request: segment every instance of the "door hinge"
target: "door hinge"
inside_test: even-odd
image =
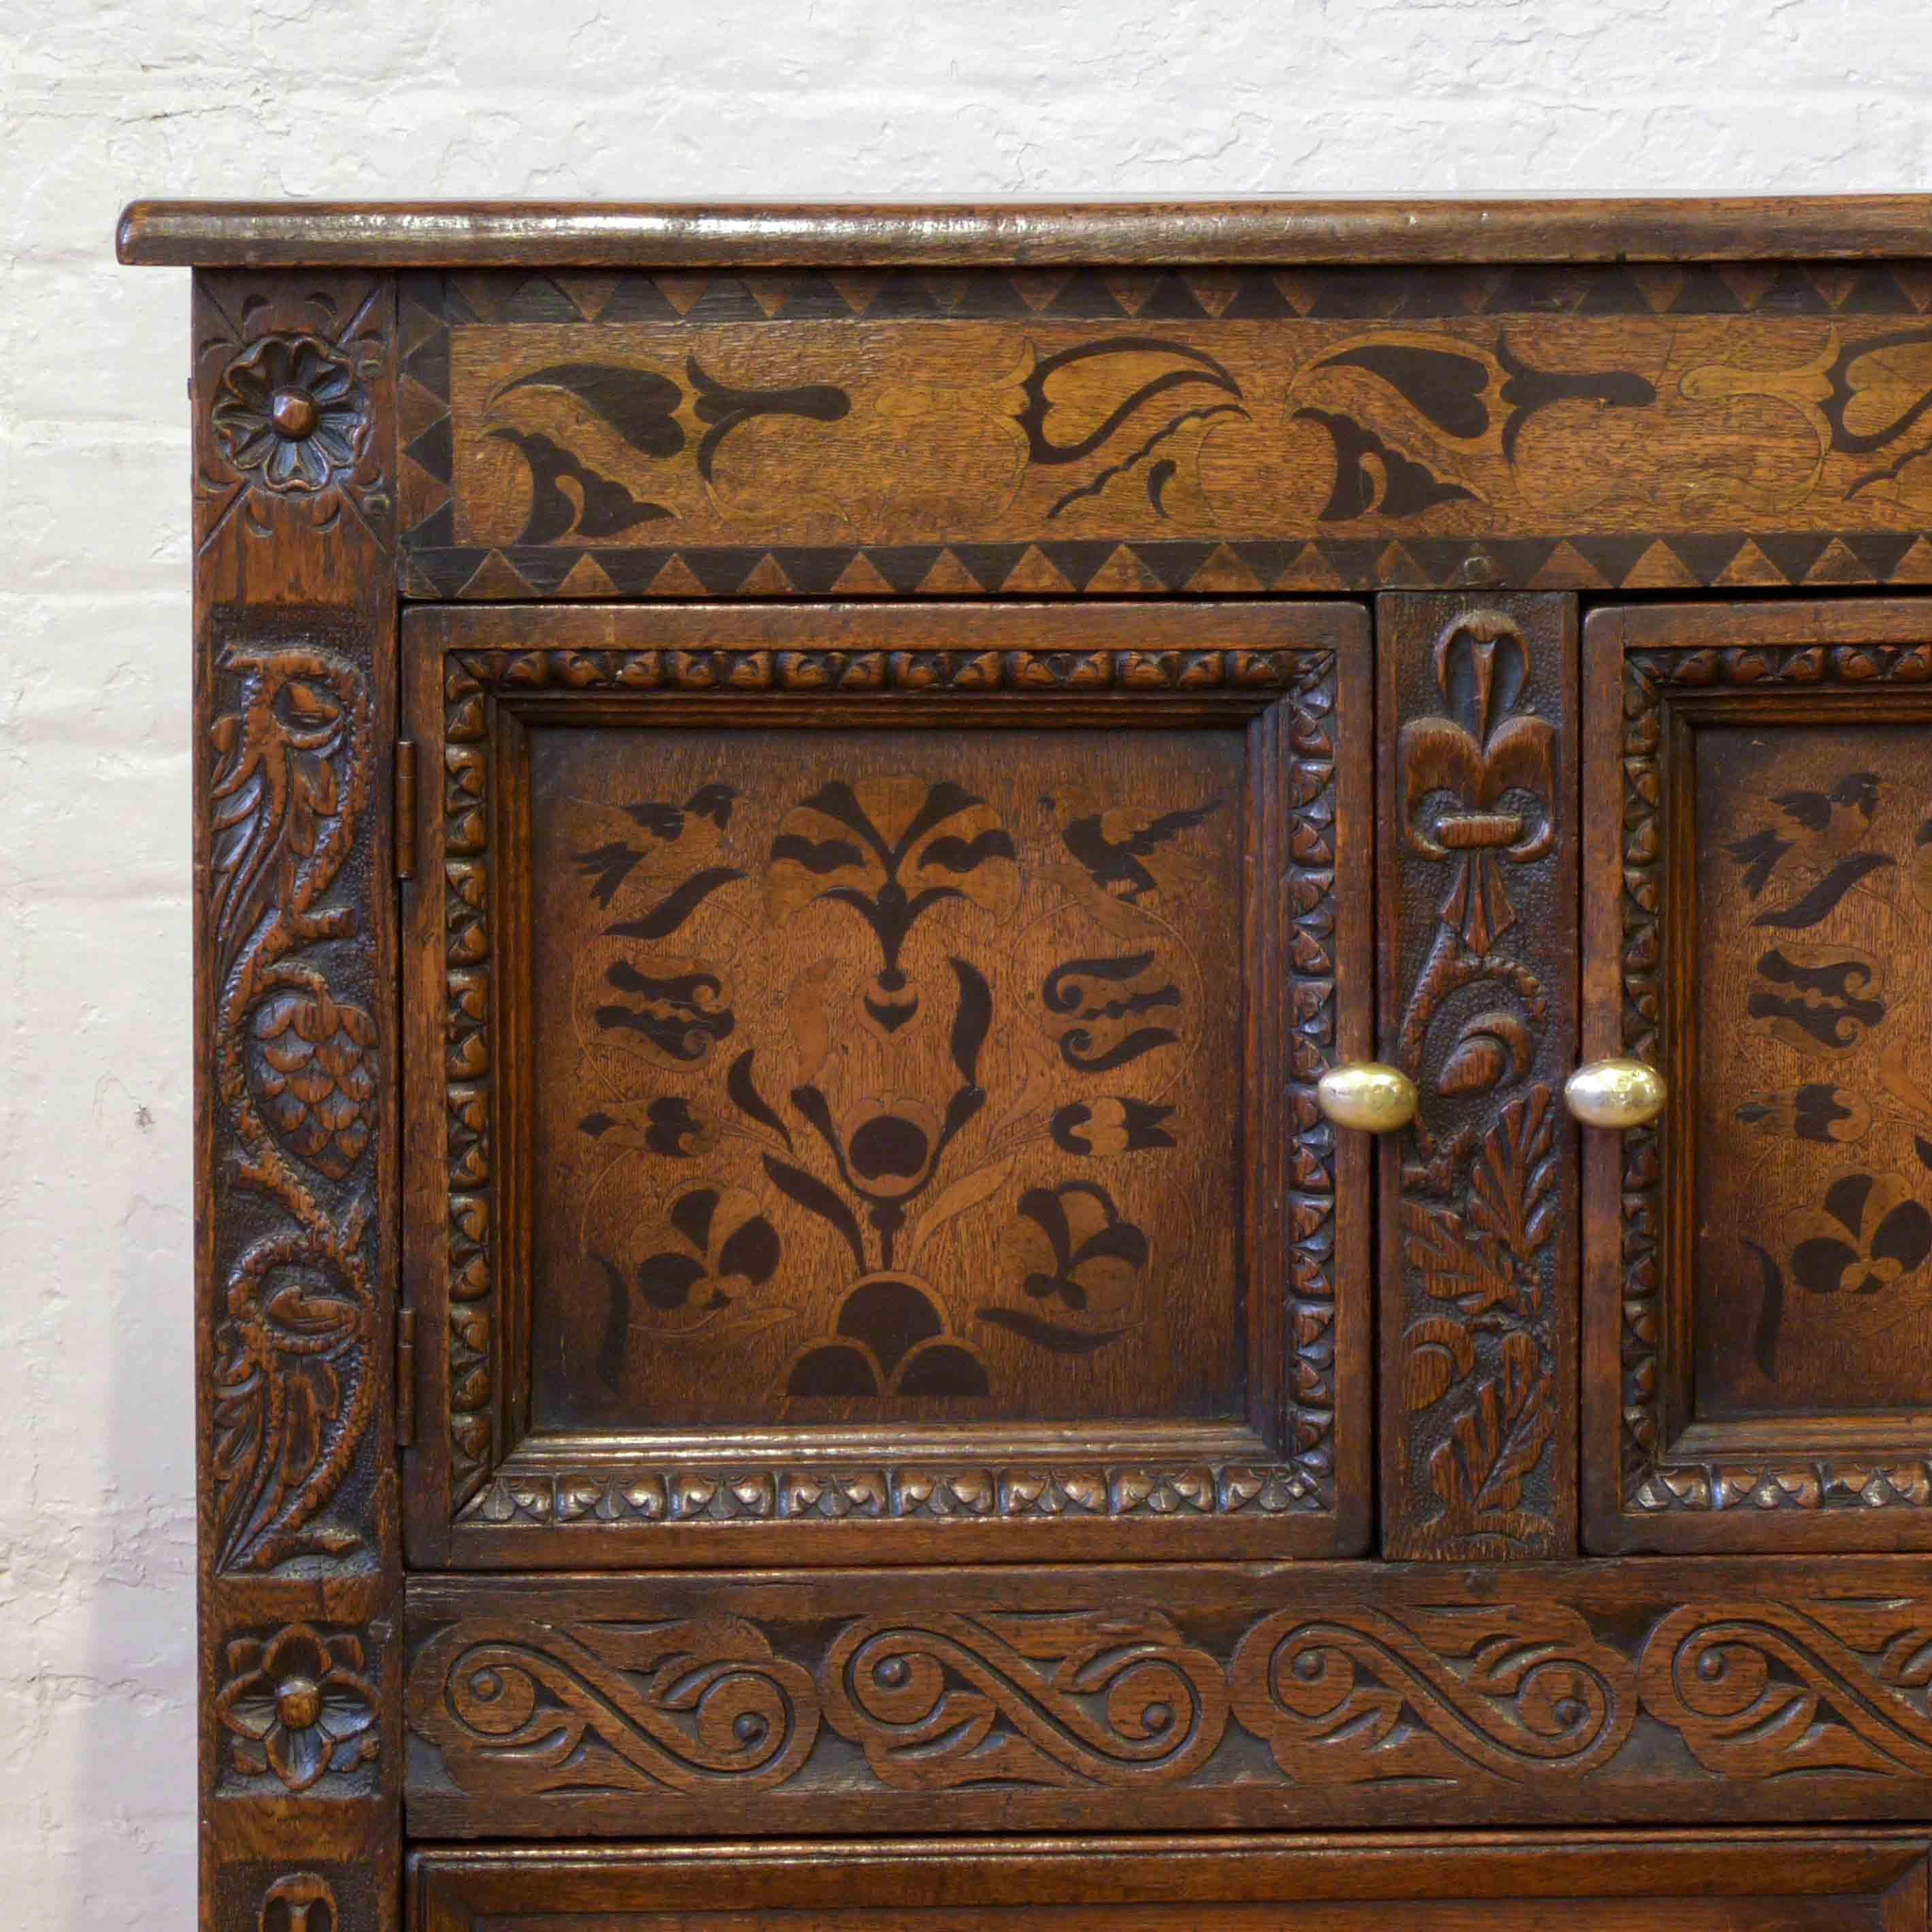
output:
[[[413,1444],[415,1433],[416,1374],[416,1311],[411,1306],[398,1310],[394,1354],[395,1391],[394,1431],[398,1447],[409,1447]]]
[[[394,820],[395,874],[399,880],[409,880],[414,876],[417,838],[417,747],[413,741],[400,739],[395,744],[394,766]]]

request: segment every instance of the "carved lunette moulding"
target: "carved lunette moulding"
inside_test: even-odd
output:
[[[1932,1788],[1932,1731],[1921,1665],[1932,1608],[1898,1560],[1791,1564],[1775,1595],[1762,1594],[1762,1570],[1737,1564],[1652,1565],[1639,1577],[1574,1565],[1526,1567],[1506,1585],[1462,1585],[1439,1568],[1359,1570],[1298,1567],[1292,1606],[1263,1573],[1196,1569],[1187,1583],[1121,1570],[1011,1572],[996,1585],[962,1578],[949,1609],[937,1610],[912,1580],[850,1572],[822,1574],[809,1597],[715,1576],[647,1584],[424,1582],[410,1592],[411,1822],[422,1832],[492,1834],[509,1815],[530,1833],[704,1833],[757,1790],[775,1828],[904,1826],[941,1792],[954,1826],[1066,1825],[1104,1791],[1123,1822],[1175,1826],[1274,1820],[1286,1788],[1300,1824],[1401,1824],[1548,1816],[1555,1779],[1569,1816],[1642,1820],[1801,1816],[1828,1802],[1843,1816],[1914,1816]]]
[[[393,736],[393,294],[382,278],[201,274],[194,290],[198,1136],[198,1312],[204,1922],[226,1929],[274,1922],[334,1928],[339,1888],[374,1928],[394,1923],[400,1660],[391,1639],[400,1574],[388,1362],[394,1305],[394,940],[387,892],[387,745]]]
[[[1346,1343],[1337,1328],[1335,1136],[1313,1103],[1313,1083],[1336,1054],[1336,762],[1343,678],[1333,649],[1275,650],[454,649],[441,659],[444,1105],[448,1304],[446,1420],[451,1514],[466,1530],[646,1528],[665,1525],[1174,1522],[1335,1514],[1337,1354]],[[1083,1455],[1076,1444],[1059,1459],[964,1460],[920,1453],[914,1429],[896,1459],[825,1458],[781,1466],[730,1460],[728,1450],[640,1466],[556,1468],[512,1460],[502,1364],[504,1298],[496,1189],[500,1001],[492,995],[500,948],[491,931],[492,706],[624,694],[689,694],[694,700],[832,694],[970,703],[991,697],[1228,696],[1280,707],[1280,770],[1257,778],[1283,788],[1275,842],[1264,860],[1280,883],[1286,1036],[1282,1293],[1288,1368],[1282,1400],[1286,1453],[1282,1460],[1144,1462]]]
[[[1860,1519],[1867,1534],[1877,1516],[1915,1541],[1932,1529],[1932,1459],[1906,1449],[1739,1451],[1702,1456],[1674,1454],[1672,1391],[1688,1327],[1671,1307],[1688,1294],[1686,1242],[1671,1238],[1669,1142],[1673,1114],[1622,1136],[1618,1327],[1620,1425],[1615,1438],[1596,1429],[1587,1442],[1586,1472],[1609,1509],[1622,1511],[1616,1545],[1643,1540],[1647,1522],[1720,1538],[1715,1518],[1730,1512]],[[1618,973],[1622,1050],[1674,1076],[1680,1096],[1695,1070],[1672,1064],[1684,1017],[1675,1010],[1688,980],[1672,972],[1673,916],[1684,916],[1676,854],[1691,830],[1681,766],[1688,747],[1672,734],[1672,715],[1693,707],[1720,718],[1724,700],[1749,700],[1755,693],[1798,706],[1811,698],[1810,719],[1828,718],[1833,704],[1888,692],[1896,707],[1880,715],[1905,724],[1932,717],[1932,647],[1876,644],[1629,650],[1618,663],[1619,759],[1593,765],[1593,776],[1620,772],[1621,809]],[[1616,632],[1592,632],[1606,648],[1621,644]]]

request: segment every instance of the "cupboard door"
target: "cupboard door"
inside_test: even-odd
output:
[[[410,1925],[424,1932],[576,1932],[592,1924],[619,1932],[978,1932],[994,1924],[1023,1932],[1375,1932],[1394,1919],[1414,1932],[1923,1932],[1927,1923],[1927,1846],[1922,1834],[1768,1832],[1726,1834],[1491,1834],[1461,1840],[1424,1834],[1324,1838],[1046,1839],[1006,1844],[952,1838],[880,1846],[842,1842],[599,1852],[434,1849],[412,1861]]]
[[[1668,1094],[1660,1118],[1626,1132],[1586,1130],[1586,1540],[1597,1551],[1921,1548],[1932,1543],[1932,604],[1900,601],[1606,608],[1587,623],[1585,1055],[1632,1055],[1664,1075]]]
[[[407,898],[410,1263],[424,1378],[407,1504],[412,1559],[428,1564],[581,1566],[1352,1553],[1368,1529],[1365,1161],[1317,1113],[1313,1084],[1333,1058],[1366,1057],[1369,1008],[1367,623],[1359,606],[1247,604],[1158,608],[786,607],[416,610],[406,619],[409,728],[436,780]]]

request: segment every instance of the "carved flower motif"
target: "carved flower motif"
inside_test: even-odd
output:
[[[1438,638],[1434,665],[1446,715],[1415,718],[1402,726],[1400,742],[1406,838],[1411,848],[1430,861],[1454,865],[1454,882],[1439,916],[1479,956],[1486,955],[1517,916],[1504,885],[1502,865],[1522,866],[1550,852],[1556,837],[1550,807],[1555,790],[1555,730],[1550,722],[1520,709],[1530,670],[1528,646],[1514,622],[1502,614],[1476,610],[1456,620]]]
[[[314,494],[328,490],[354,471],[367,442],[372,416],[370,398],[348,359],[314,336],[273,334],[261,338],[230,364],[222,376],[211,418],[229,460],[238,471],[257,477],[263,486],[276,492]]]
[[[238,1639],[227,1649],[230,1680],[217,1700],[218,1720],[234,1736],[233,1756],[240,1769],[256,1775],[272,1769],[291,1792],[307,1790],[332,1768],[345,1772],[376,1755],[375,1692],[362,1674],[364,1653],[358,1640],[346,1632],[327,1637],[310,1625],[296,1624],[268,1640]]]
[[[1932,1214],[1918,1197],[1912,1184],[1894,1173],[1847,1174],[1834,1181],[1825,1196],[1822,1208],[1797,1219],[1793,1232],[1798,1236],[1791,1256],[1792,1272],[1803,1288],[1819,1294],[1874,1293],[1917,1271],[1932,1255]]]

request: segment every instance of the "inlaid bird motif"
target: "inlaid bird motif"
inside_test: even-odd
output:
[[[701,865],[714,854],[729,823],[733,805],[741,794],[728,783],[708,782],[681,803],[654,800],[632,802],[617,808],[639,826],[649,842],[642,847],[620,839],[577,853],[578,868],[592,880],[592,892],[599,904],[608,908],[617,890],[640,865],[648,877],[674,862],[680,871]]]
[[[1203,876],[1200,866],[1169,847],[1181,834],[1203,824],[1222,805],[1220,798],[1211,798],[1197,806],[1160,813],[1108,802],[1108,795],[1097,787],[1078,786],[1040,802],[1055,814],[1062,843],[1078,868],[1060,868],[1058,876],[1096,889],[1110,898],[1137,904],[1144,894],[1157,892],[1166,899],[1182,896]]]
[[[1760,827],[1726,846],[1726,854],[1744,868],[1742,883],[1754,901],[1775,878],[1795,896],[1760,914],[1753,924],[1797,930],[1816,924],[1852,890],[1873,872],[1896,866],[1894,856],[1865,847],[1881,806],[1880,778],[1871,771],[1858,771],[1840,776],[1828,790],[1794,789],[1774,796],[1774,814]]]

